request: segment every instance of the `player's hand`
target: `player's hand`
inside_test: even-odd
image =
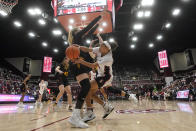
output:
[[[61,71],[58,73],[63,74],[65,73]]]
[[[80,64],[84,61],[81,59],[75,59],[74,62],[76,64]]]
[[[97,36],[98,38],[101,37],[99,32],[98,34],[97,32]]]
[[[80,47],[80,46],[76,44],[72,44],[72,46],[79,47]]]

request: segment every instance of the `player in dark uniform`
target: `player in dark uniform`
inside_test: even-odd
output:
[[[81,128],[87,128],[88,126],[88,124],[84,123],[81,119],[80,115],[80,111],[91,86],[90,84],[89,75],[88,75],[91,70],[90,68],[80,64],[72,64],[71,66],[71,70],[75,77],[77,81],[80,85],[81,86],[81,90],[77,97],[77,100],[76,105],[71,117],[70,117],[69,121],[73,126]],[[98,16],[86,27],[82,30],[76,28],[69,32],[69,36],[68,40],[70,45],[74,44],[83,45],[83,41],[85,37],[89,36],[95,32],[95,31],[99,25],[97,23],[101,18],[103,16]],[[82,51],[80,51],[80,58],[86,61],[90,62],[94,61],[93,60],[89,54]],[[87,32],[87,36],[86,34]]]
[[[58,84],[59,90],[60,91],[57,96],[56,101],[54,105],[54,106],[57,105],[58,102],[63,95],[65,91],[67,94],[69,107],[68,108],[69,111],[72,111],[72,99],[71,88],[67,78],[69,75],[69,60],[68,58],[64,58],[64,59],[60,65],[56,67],[55,71],[57,72],[56,75]]]
[[[23,101],[26,93],[26,91],[28,87],[27,85],[30,78],[31,78],[31,74],[27,75],[27,76],[24,80],[21,86],[20,87],[21,92],[22,96],[20,99],[19,103],[16,105],[19,107],[24,107]]]

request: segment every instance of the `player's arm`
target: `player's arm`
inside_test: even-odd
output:
[[[93,63],[87,62],[81,59],[79,59],[75,60],[76,65],[77,64],[81,64],[90,68],[94,68],[98,67],[98,63],[97,62]]]
[[[93,35],[99,26],[99,24],[97,24],[91,29],[90,30],[85,36],[85,37],[89,37]]]
[[[95,59],[96,55],[92,52],[89,52],[89,54],[91,57],[91,58]],[[93,49],[93,45],[95,41],[96,40],[92,40],[89,47],[91,49]]]
[[[41,89],[41,83],[39,83],[39,89]]]
[[[62,74],[65,73],[60,70],[60,66],[57,66],[55,70],[57,72],[61,74]]]
[[[26,84],[26,82],[31,78],[28,76],[24,79],[23,83]]]
[[[26,77],[23,82],[24,83],[26,84],[27,80],[28,82],[28,77]]]
[[[93,50],[94,49],[90,48],[84,46],[80,46],[80,50],[84,52],[88,52],[86,53],[90,52],[93,52]]]
[[[99,43],[104,43],[103,39],[102,38],[98,32],[97,36],[99,40]]]
[[[78,33],[78,36],[82,36],[81,37],[95,26],[98,21],[102,18],[101,14],[100,16],[96,17],[90,24]]]

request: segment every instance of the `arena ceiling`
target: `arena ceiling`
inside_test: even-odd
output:
[[[141,0],[124,0],[123,6],[116,14],[116,27],[114,31],[111,35],[106,35],[107,39],[113,36],[120,46],[114,54],[116,63],[129,65],[136,64],[152,63],[152,61],[156,56],[158,51],[166,49],[169,54],[176,52],[182,51],[188,48],[192,48],[196,47],[195,43],[196,39],[195,35],[196,33],[196,11],[195,9],[196,5],[195,0],[154,0],[154,4],[146,7],[141,6]],[[22,57],[41,58],[44,56],[51,56],[58,60],[60,60],[64,55],[64,51],[67,46],[61,36],[54,36],[52,32],[55,29],[62,29],[60,23],[56,23],[53,19],[47,20],[45,26],[40,26],[38,23],[38,19],[42,16],[30,16],[27,10],[30,8],[39,8],[51,16],[53,15],[53,11],[50,0],[19,0],[19,4],[13,9],[13,13],[9,16],[5,17],[0,17],[0,56],[3,57]],[[134,30],[133,28],[134,24],[142,24],[142,30]],[[23,27],[15,27],[13,23],[14,21],[20,21]],[[28,35],[29,32],[35,32],[35,37],[31,39]],[[174,9],[179,9],[174,13],[178,13],[176,16],[172,15]],[[48,43],[48,47],[43,47],[42,42]],[[157,35],[161,35],[160,40],[157,40]],[[60,51],[55,53],[53,49],[57,49]],[[168,29],[164,26],[168,23],[172,25],[167,25]],[[145,15],[145,11],[150,11],[150,15],[149,12]],[[139,14],[137,13],[140,11],[144,11]],[[151,42],[151,48],[148,46]]]

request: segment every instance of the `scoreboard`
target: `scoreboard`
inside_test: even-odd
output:
[[[107,8],[109,12],[110,10],[112,13],[112,0],[54,0],[55,5],[54,3],[55,16],[59,16],[69,14],[87,13],[97,12],[98,11],[102,11],[106,8]]]
[[[52,4],[54,11],[54,16],[57,17],[57,18],[66,31],[68,32],[75,27],[79,27],[83,28],[87,26],[92,20],[102,14],[103,11],[106,11],[104,15],[100,21],[98,22],[99,26],[99,27],[95,32],[95,34],[100,33],[110,33],[113,31],[115,23],[115,11],[114,0],[53,0],[52,3]],[[85,16],[85,20],[84,20],[81,18]],[[69,21],[72,20],[72,22]]]

